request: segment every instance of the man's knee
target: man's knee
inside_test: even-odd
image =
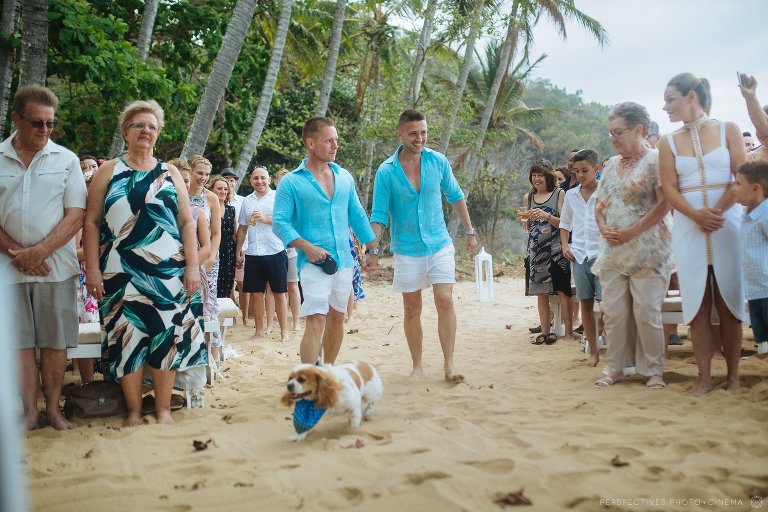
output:
[[[435,305],[438,311],[445,312],[452,311],[454,306],[452,294],[450,291],[442,291],[435,294],[434,299]]]

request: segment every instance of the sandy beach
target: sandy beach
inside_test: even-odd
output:
[[[206,391],[206,408],[177,411],[173,428],[156,425],[151,415],[140,428],[121,429],[122,418],[80,420],[78,430],[60,432],[47,428],[27,434],[26,467],[33,511],[228,511],[251,510],[484,511],[503,510],[521,489],[532,510],[754,510],[759,495],[768,509],[768,363],[751,356],[741,361],[742,390],[724,391],[725,365],[721,359],[712,364],[716,390],[701,399],[689,395],[697,375],[690,342],[670,348],[663,390],[648,390],[641,376],[602,390],[592,386],[603,368],[586,368],[580,343],[559,341],[551,346],[533,346],[527,328],[538,323],[534,297],[523,297],[524,280],[502,276],[495,284],[496,302],[477,303],[473,281],[458,282],[454,295],[459,325],[455,362],[467,381],[454,387],[445,383],[431,291],[424,295],[425,379],[409,381],[411,363],[401,321],[401,299],[386,282],[366,282],[366,295],[348,329],[338,362],[359,359],[375,364],[384,382],[384,395],[374,419],[352,432],[343,417],[324,417],[304,442],[288,443],[285,438],[292,432],[291,411],[278,403],[291,367],[298,362],[299,332],[291,342],[281,343],[276,332],[261,343],[246,343],[253,330],[237,324],[226,338],[241,356],[225,361],[225,379]],[[201,452],[192,447],[195,440],[211,443]],[[743,346],[754,353],[751,338]]]

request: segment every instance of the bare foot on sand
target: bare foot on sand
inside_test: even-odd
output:
[[[41,428],[39,420],[39,413],[36,409],[28,412],[24,417],[24,427],[26,431],[35,430]]]
[[[76,424],[68,421],[65,418],[58,407],[53,408],[55,409],[49,409],[46,413],[46,418],[47,424],[51,426],[57,430],[66,430],[78,428]]]
[[[250,342],[258,342],[263,340],[264,338],[264,336],[263,335],[255,334],[250,338],[247,340]]]
[[[409,379],[416,380],[421,379],[423,376],[423,371],[422,367],[414,367],[410,375],[409,374]]]
[[[244,316],[242,318],[243,326],[247,327],[251,326],[248,319]]]
[[[572,333],[567,333],[564,335],[562,339],[565,341],[575,341],[575,338],[573,333],[571,332]]]
[[[288,331],[283,330],[282,332],[281,330],[281,342],[287,342],[291,340],[291,337]]]
[[[727,380],[727,384],[726,389],[730,391],[740,389],[740,383],[739,378],[738,376],[734,377],[729,376]]]
[[[123,423],[123,427],[133,427],[138,426],[141,422],[141,415],[140,411],[133,413],[129,413]]]
[[[457,384],[463,382],[465,378],[461,373],[456,372],[452,366],[446,365],[445,368],[445,381],[451,383]]]
[[[712,389],[711,382],[707,381],[706,382],[699,380],[696,387],[691,391],[691,395],[696,396],[702,396],[708,394]]]
[[[599,356],[596,354],[594,354],[589,356],[589,358],[585,361],[585,365],[589,366],[590,367],[596,367],[599,361]]]
[[[294,324],[292,329],[294,333],[295,332],[299,332],[301,329],[301,325],[299,323],[295,323],[297,324]]]
[[[155,413],[156,419],[157,424],[168,425],[174,425],[175,423],[172,418],[170,409],[156,409]]]

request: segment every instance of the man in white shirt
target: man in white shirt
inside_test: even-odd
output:
[[[593,313],[595,300],[601,301],[602,292],[599,279],[592,271],[592,266],[598,254],[600,233],[595,219],[595,209],[596,197],[594,193],[597,187],[596,174],[599,168],[597,152],[589,149],[583,149],[574,154],[573,161],[573,171],[579,182],[578,186],[567,191],[560,220],[560,232],[563,254],[571,263],[573,275],[577,290],[577,297],[580,302],[584,332],[588,340],[590,354],[586,364],[593,367],[597,365],[599,358],[597,344],[597,327]],[[569,244],[569,234],[571,239]]]
[[[270,178],[266,169],[258,166],[251,172],[250,182],[255,191],[244,199],[238,218],[238,226],[236,253],[237,257],[237,266],[245,269],[243,291],[251,296],[254,301],[255,319],[255,333],[252,339],[262,338],[264,334],[264,318],[265,312],[264,295],[268,282],[273,295],[280,328],[282,341],[288,341],[289,337],[287,329],[287,278],[288,262],[283,242],[272,231],[272,218],[276,192],[269,187]],[[248,242],[244,257],[241,251],[247,237]]]
[[[15,298],[18,328],[12,335],[6,331],[5,342],[19,347],[22,402],[26,429],[38,428],[37,394],[39,382],[35,348],[39,348],[43,390],[46,402],[47,423],[59,430],[75,428],[61,413],[59,402],[65,369],[67,347],[77,347],[78,329],[76,298],[79,270],[74,238],[82,226],[86,200],[86,187],[77,155],[50,140],[58,100],[52,91],[39,85],[19,87],[13,102],[12,119],[17,131],[0,144],[0,275],[9,276],[5,283]]]

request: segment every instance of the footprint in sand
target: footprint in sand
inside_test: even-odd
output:
[[[353,504],[358,505],[362,504],[364,496],[362,490],[352,487],[347,487],[339,489],[339,490],[342,495],[345,499]]]

